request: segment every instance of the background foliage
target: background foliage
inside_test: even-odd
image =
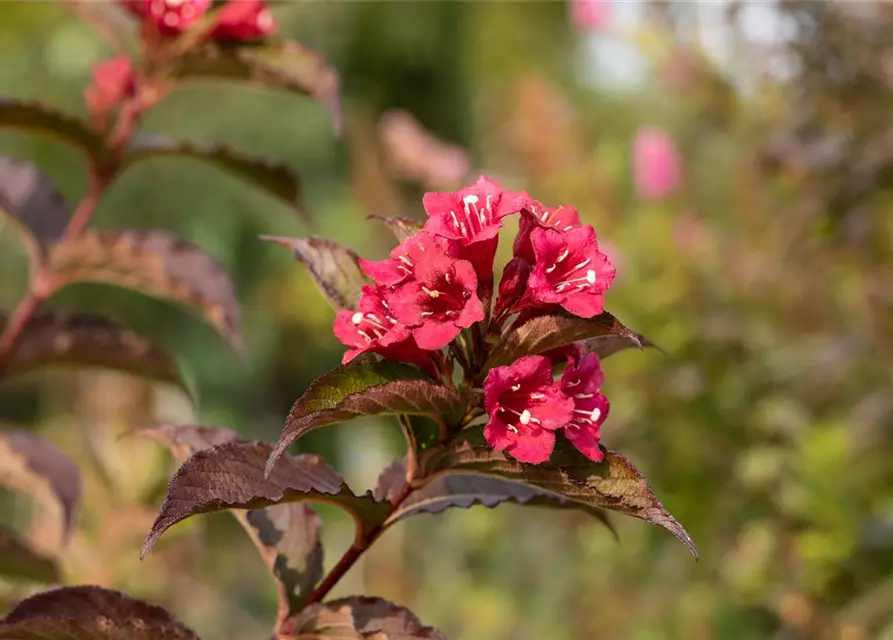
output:
[[[698,565],[664,532],[631,519],[616,519],[622,545],[588,517],[503,506],[415,519],[391,530],[336,590],[336,595],[367,591],[403,604],[450,637],[485,640],[539,638],[893,638],[893,467],[891,463],[893,319],[893,229],[888,188],[893,156],[889,127],[893,12],[886,4],[777,3],[779,40],[750,42],[753,5],[732,3],[707,14],[694,3],[640,4],[646,22],[615,20],[611,29],[589,36],[573,28],[563,3],[284,3],[273,7],[283,32],[322,52],[342,76],[347,136],[335,139],[325,111],[310,101],[245,89],[199,87],[178,92],[157,108],[143,127],[197,142],[220,141],[288,164],[299,172],[320,234],[381,258],[394,242],[385,227],[365,220],[366,214],[420,215],[421,186],[393,169],[376,124],[386,110],[404,108],[436,136],[467,148],[473,166],[547,202],[572,202],[598,231],[619,268],[608,302],[613,312],[668,351],[620,354],[604,364],[612,412],[603,432],[606,445],[626,452],[700,546]],[[248,438],[275,439],[291,404],[312,379],[338,363],[342,349],[330,335],[332,313],[285,251],[258,240],[260,234],[296,236],[308,231],[284,204],[195,162],[168,159],[142,163],[118,182],[99,206],[97,226],[164,227],[202,246],[231,270],[243,308],[247,357],[239,361],[212,330],[183,312],[153,300],[92,285],[76,285],[52,302],[76,309],[100,308],[181,356],[200,394],[197,410],[178,391],[110,373],[64,372],[19,379],[0,388],[0,419],[31,423],[86,469],[78,528],[60,562],[66,583],[98,583],[165,605],[204,637],[261,638],[275,613],[275,592],[238,525],[226,515],[191,521],[175,528],[141,566],[137,552],[175,464],[161,447],[120,435],[153,419],[226,425]],[[83,115],[81,92],[93,64],[111,53],[94,33],[54,3],[4,3],[0,25],[0,93],[50,104]],[[301,451],[324,453],[356,489],[373,485],[378,469],[400,452],[400,434],[389,422],[370,420],[366,428],[318,431],[301,439]],[[674,134],[684,159],[682,188],[672,197],[656,203],[636,198],[631,172],[632,139],[641,125],[657,125]],[[1,154],[38,162],[70,201],[80,197],[85,174],[75,151],[50,141],[1,131]],[[0,233],[0,304],[8,309],[24,291],[27,257],[6,227]],[[29,534],[50,553],[58,542],[44,512],[3,494],[2,523]],[[353,534],[346,515],[324,509],[329,567]],[[627,64],[634,54],[642,61],[643,82],[608,83],[606,70]],[[728,56],[708,56],[698,46],[718,39]],[[7,601],[23,596],[21,584],[0,591]]]

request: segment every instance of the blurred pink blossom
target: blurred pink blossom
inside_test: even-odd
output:
[[[609,0],[570,0],[570,13],[571,21],[579,28],[583,30],[598,30],[606,27],[610,17],[610,5]]]
[[[379,134],[392,168],[401,178],[419,183],[428,188],[451,187],[461,182],[470,171],[470,162],[464,149],[456,145],[447,143],[433,136],[408,112],[401,110],[390,110],[382,116],[379,123]]]
[[[668,196],[676,190],[681,178],[682,162],[679,152],[672,138],[665,131],[651,127],[641,127],[637,133],[633,145],[633,166],[635,187],[639,197],[648,200],[659,200]]]

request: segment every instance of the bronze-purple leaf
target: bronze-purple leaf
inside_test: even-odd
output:
[[[367,281],[358,263],[359,257],[354,251],[337,243],[318,238],[286,238],[262,235],[261,239],[278,244],[292,250],[294,257],[306,266],[316,286],[336,310],[355,308],[362,294],[361,289]]]
[[[182,463],[196,452],[221,444],[238,440],[238,435],[235,431],[223,427],[196,425],[179,425],[162,424],[135,430],[133,434],[150,439],[167,446],[178,460]]]
[[[387,361],[378,362],[367,359],[358,359],[335,369],[315,380],[293,406],[270,461],[270,468],[292,442],[314,429],[364,416],[399,414],[427,416],[447,425],[458,423],[465,411],[465,400],[456,390],[430,381],[418,370],[410,366]]]
[[[293,619],[289,620],[285,629],[288,640],[309,640],[319,638],[329,638],[343,640],[447,640],[436,628],[426,626],[410,611],[383,598],[352,596],[321,604],[317,604],[305,609]]]
[[[0,157],[0,214],[5,214],[17,229],[31,257],[32,268],[44,260],[51,246],[61,238],[70,216],[69,206],[58,191],[54,183],[31,163],[10,158]]]
[[[145,294],[169,300],[198,310],[229,342],[235,350],[241,351],[242,345],[239,308],[233,284],[223,267],[198,247],[166,232],[151,230],[102,230],[90,229],[75,239],[56,244],[50,253],[49,266],[53,274],[53,286],[58,289],[75,282],[95,282],[130,288]]]
[[[473,435],[466,441],[458,441],[446,447],[438,447],[427,452],[420,458],[419,463],[424,475],[429,476],[442,473],[470,473],[489,476],[520,483],[561,497],[589,508],[597,508],[632,516],[663,527],[685,544],[697,559],[697,550],[691,538],[679,522],[672,517],[658,500],[646,480],[625,457],[615,452],[605,450],[605,460],[600,463],[594,463],[584,457],[562,438],[558,442],[552,457],[548,462],[540,465],[521,463],[481,443],[470,441],[480,439]]]
[[[61,530],[63,539],[67,539],[73,524],[73,515],[81,496],[81,480],[78,468],[66,455],[44,440],[28,432],[0,425],[0,476],[0,484],[30,497],[42,503],[57,507],[61,515]]]
[[[4,375],[18,374],[49,366],[60,365],[92,366],[108,368],[134,374],[150,379],[178,385],[192,395],[190,386],[174,360],[167,353],[147,339],[105,318],[98,316],[57,312],[46,312],[35,316],[25,329],[9,359]],[[7,319],[0,313],[0,332],[5,325]]]
[[[312,501],[329,503],[342,508],[352,515],[357,526],[358,538],[381,524],[390,512],[389,504],[375,500],[370,493],[358,496],[351,491],[342,478],[317,455],[285,456],[266,478],[263,470],[272,450],[268,444],[260,442],[232,441],[196,452],[177,471],[171,479],[164,502],[143,546],[141,556],[145,556],[160,536],[173,525],[191,516],[231,509],[257,509],[281,503]]]
[[[187,158],[207,163],[248,183],[282,200],[308,222],[309,215],[303,199],[303,190],[299,176],[291,169],[283,164],[277,163],[220,145],[207,146],[193,143],[172,141],[162,136],[139,138],[127,153],[123,161],[125,167],[145,159],[160,158]]]
[[[485,366],[489,368],[510,363],[523,356],[541,353],[579,341],[608,336],[615,336],[617,340],[639,348],[644,346],[640,336],[626,327],[610,313],[604,312],[598,316],[588,319],[562,314],[537,316],[515,328],[509,330],[498,345],[492,350]]]
[[[31,132],[56,138],[80,149],[97,165],[101,163],[105,153],[105,146],[102,138],[93,131],[84,123],[67,114],[57,111],[50,107],[38,102],[17,100],[9,97],[0,98],[0,127],[7,127]]]
[[[198,636],[178,621],[165,609],[136,599],[119,592],[95,586],[78,586],[60,588],[43,592],[21,601],[0,624],[0,638],[11,640],[151,640],[199,640]]]
[[[379,216],[369,216],[369,219],[376,220],[384,224],[393,232],[400,244],[423,229],[424,223],[416,219],[400,216],[393,216],[389,217]]]
[[[59,581],[59,571],[55,561],[34,550],[28,543],[4,528],[0,528],[0,575],[7,579],[49,583],[55,583]]]

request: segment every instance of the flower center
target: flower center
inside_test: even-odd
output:
[[[444,273],[438,279],[439,281],[428,286],[422,285],[421,290],[428,297],[423,303],[425,310],[420,314],[424,317],[441,316],[449,317],[458,315],[465,306],[471,294],[451,278],[449,273]]]
[[[395,324],[398,322],[393,318],[388,317],[385,321],[375,314],[356,311],[351,318],[351,322],[355,327],[358,333],[369,343],[379,339],[390,329],[385,323]]]
[[[538,425],[542,422],[533,416],[529,408],[533,401],[543,399],[545,395],[538,393],[531,393],[527,395],[517,393],[521,388],[521,384],[517,384],[511,387],[511,393],[503,395],[502,400],[496,409],[497,413],[505,415],[503,420],[509,430],[517,434],[519,431],[518,425],[525,427],[531,424]]]
[[[463,206],[463,212],[459,215],[451,209],[450,214],[453,227],[463,238],[470,239],[479,232],[493,223],[493,214],[490,200],[492,196],[488,195],[483,206],[478,207],[480,201],[477,195],[470,194],[462,198]]]
[[[557,293],[567,293],[583,291],[592,287],[597,282],[597,275],[595,270],[588,267],[593,259],[588,257],[570,266],[572,262],[567,260],[571,252],[566,248],[558,255],[555,262],[545,270]]]
[[[558,229],[563,222],[560,215],[563,205],[551,210],[546,206],[539,215],[540,221],[544,224]],[[570,231],[574,227],[571,225],[567,225],[561,230],[566,231]],[[532,207],[534,215],[537,215],[535,207]]]

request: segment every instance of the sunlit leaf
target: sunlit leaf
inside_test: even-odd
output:
[[[0,638],[12,640],[200,640],[195,634],[175,619],[167,610],[130,597],[119,592],[95,586],[77,586],[60,588],[40,593],[20,602],[0,624]]]
[[[291,410],[270,461],[270,468],[292,442],[314,429],[364,416],[399,414],[427,416],[445,424],[457,424],[463,416],[466,404],[462,396],[454,389],[429,381],[420,371],[409,366],[387,361],[379,362],[363,359],[343,365],[316,379],[296,402]]]
[[[61,515],[61,527],[63,535],[66,539],[72,528],[74,511],[79,502],[81,493],[81,480],[78,468],[66,455],[44,440],[26,431],[16,430],[0,423],[0,485],[33,498],[38,501],[58,508]]]
[[[44,556],[33,549],[24,541],[20,539],[13,533],[0,527],[0,576],[7,579],[49,583],[59,582],[59,571],[54,560]]]
[[[105,318],[97,316],[56,312],[47,312],[36,315],[24,330],[10,358],[4,375],[18,374],[48,366],[63,365],[97,366],[127,372],[150,379],[178,385],[192,395],[190,388],[175,361],[161,349],[145,338]],[[0,313],[0,333],[6,323],[6,318]]]
[[[555,452],[549,461],[541,465],[521,463],[481,442],[482,438],[479,433],[468,433],[468,441],[459,441],[448,446],[435,448],[423,455],[419,462],[425,476],[460,473],[478,474],[516,482],[557,495],[590,508],[606,509],[635,517],[665,528],[685,544],[697,559],[697,550],[688,533],[666,510],[656,497],[645,479],[626,458],[615,452],[605,451],[605,461],[596,464],[584,457],[562,438],[557,443]]]
[[[269,236],[262,236],[263,240],[282,245],[292,250],[294,257],[306,266],[318,288],[329,301],[335,309],[354,309],[360,299],[362,287],[367,281],[358,263],[359,256],[353,251],[339,244],[319,238],[284,238]]]
[[[54,276],[54,285],[57,289],[76,282],[96,282],[130,288],[145,294],[167,299],[198,310],[229,342],[238,352],[242,348],[239,307],[232,282],[222,266],[196,246],[168,233],[151,230],[100,230],[90,229],[75,239],[56,244],[50,254],[49,264]]]
[[[298,616],[288,621],[283,630],[285,640],[447,640],[440,632],[432,627],[427,627],[410,611],[382,598],[352,596],[305,608]]]
[[[33,165],[16,159],[0,157],[0,213],[5,215],[19,232],[31,256],[32,263],[38,263],[46,256],[49,249],[62,235],[70,216],[70,209],[52,181]]]
[[[125,167],[143,160],[163,157],[188,158],[204,162],[247,182],[256,188],[267,192],[283,201],[307,220],[308,214],[303,199],[303,189],[298,175],[287,166],[277,163],[220,145],[206,146],[190,143],[173,141],[163,137],[138,138],[123,160]]]
[[[425,224],[421,221],[407,217],[397,216],[388,217],[378,216],[370,216],[369,218],[383,223],[393,232],[399,243],[401,243],[420,231]]]
[[[296,611],[323,575],[323,549],[319,535],[322,522],[307,504],[292,502],[249,511],[234,510],[230,511],[248,533],[276,581],[279,598],[279,624]],[[182,463],[194,453],[224,443],[238,440],[237,434],[231,429],[193,425],[159,425],[138,430],[137,433],[167,445]]]
[[[338,75],[319,55],[295,41],[282,41],[232,47],[209,44],[196,48],[180,60],[174,74],[185,80],[247,80],[269,87],[311,96],[329,111],[335,133],[341,133],[342,119],[340,100],[340,83]]]
[[[641,348],[644,346],[641,336],[631,331],[609,313],[605,312],[591,319],[586,319],[568,315],[544,315],[535,317],[504,335],[500,343],[492,350],[485,366],[489,368],[510,363],[525,355],[536,354],[579,341],[612,336],[618,341]],[[614,351],[618,350],[615,343]]]
[[[46,105],[36,102],[22,101],[6,97],[0,99],[0,127],[17,129],[54,137],[81,150],[97,165],[101,163],[105,152],[103,140],[84,123],[67,114],[57,111]]]
[[[283,503],[308,501],[329,503],[347,510],[356,521],[358,536],[379,526],[390,512],[390,504],[377,501],[369,494],[357,496],[348,487],[342,477],[316,455],[284,456],[267,478],[263,471],[271,452],[270,446],[260,442],[233,441],[196,452],[179,468],[170,481],[166,498],[143,546],[141,555],[145,556],[160,536],[173,525],[191,516],[231,509],[257,509]]]

